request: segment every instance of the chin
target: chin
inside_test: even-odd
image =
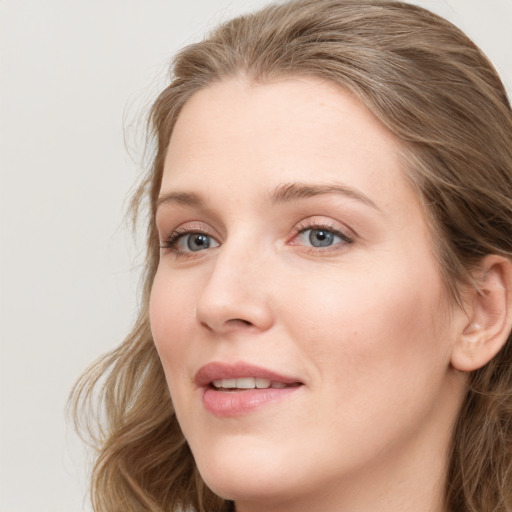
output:
[[[260,452],[256,454],[248,453],[248,450],[229,451],[229,455],[221,457],[212,457],[205,461],[198,458],[196,462],[200,473],[207,486],[217,495],[223,499],[235,501],[279,501],[287,497],[295,495],[302,486],[300,473],[291,470],[286,463],[282,461],[282,457],[270,457]]]
[[[229,478],[224,476],[214,475],[207,475],[207,478],[203,478],[206,484],[215,494],[223,499],[233,501],[240,503],[258,503],[261,510],[268,510],[280,503],[285,501],[289,501],[291,496],[297,497],[297,493],[299,486],[294,485],[290,482],[283,482],[282,476],[278,475],[242,475],[238,474],[236,478]]]

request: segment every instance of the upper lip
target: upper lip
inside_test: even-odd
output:
[[[250,364],[240,362],[238,363],[230,364],[219,362],[211,362],[201,367],[196,374],[194,380],[197,386],[202,387],[208,386],[215,380],[242,378],[250,377],[267,379],[274,382],[281,382],[286,384],[301,383],[299,379],[280,374],[268,369]]]

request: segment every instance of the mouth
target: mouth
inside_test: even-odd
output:
[[[197,373],[194,380],[198,388],[202,390],[201,396],[203,405],[207,411],[218,417],[230,417],[246,415],[265,405],[279,401],[291,396],[305,384],[297,378],[279,374],[273,371],[244,363],[229,364],[213,362],[202,367]]]
[[[256,377],[244,377],[240,378],[219,379],[210,382],[209,387],[218,391],[242,391],[254,389],[283,389],[291,387],[297,387],[302,384],[299,382],[287,383],[277,380],[271,380],[266,378]]]
[[[195,376],[194,380],[196,385],[203,388],[210,388],[220,390],[236,390],[259,389],[281,389],[289,387],[296,387],[303,384],[300,380],[294,377],[283,375],[269,369],[241,362],[230,364],[218,362],[211,362],[201,367]]]

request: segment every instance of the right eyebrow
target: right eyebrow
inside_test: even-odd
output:
[[[200,207],[204,207],[204,202],[198,194],[187,192],[171,192],[166,194],[161,195],[157,200],[156,205],[156,211],[162,205],[168,205],[173,203],[185,206]]]

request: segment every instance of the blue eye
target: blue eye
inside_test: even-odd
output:
[[[194,233],[183,236],[183,241],[187,248],[191,251],[199,251],[207,249],[212,245],[212,240],[209,236],[202,233]]]
[[[347,236],[339,232],[330,229],[322,228],[310,228],[301,231],[299,234],[299,239],[302,244],[311,246],[317,248],[324,248],[339,244],[343,242],[348,243],[353,242]]]
[[[160,247],[170,249],[177,253],[198,252],[211,248],[218,247],[219,243],[211,236],[200,232],[187,232],[183,233],[175,232],[170,235],[168,240]]]

